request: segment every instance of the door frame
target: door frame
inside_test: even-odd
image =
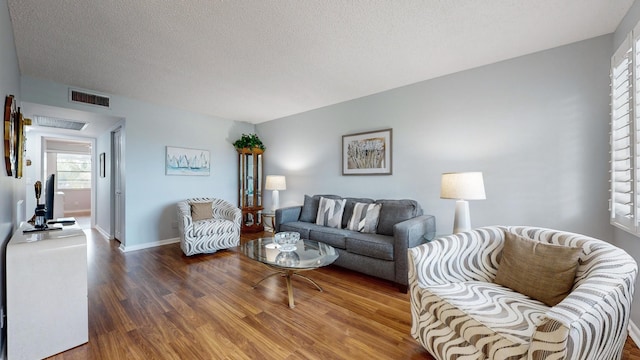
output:
[[[124,251],[126,244],[126,192],[125,169],[125,128],[123,123],[111,131],[111,185],[110,194],[111,192],[111,225],[113,237],[120,242],[120,249]],[[117,191],[121,192],[119,197]],[[120,189],[116,189],[118,184]],[[119,142],[119,148],[116,146]]]

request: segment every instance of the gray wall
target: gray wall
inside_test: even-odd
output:
[[[497,224],[522,224],[543,226],[579,232],[614,242],[632,254],[636,259],[640,258],[638,239],[609,226],[607,209],[608,187],[608,68],[613,46],[640,19],[640,8],[636,2],[614,36],[605,36],[416,84],[293,116],[260,124],[255,127],[268,148],[265,154],[265,174],[285,174],[289,189],[280,192],[281,205],[300,204],[304,194],[330,193],[377,198],[413,198],[420,202],[427,213],[437,215],[439,232],[446,233],[452,228],[454,201],[439,199],[440,174],[449,171],[484,171],[488,200],[471,202],[472,222],[474,226]],[[205,116],[116,96],[112,97],[113,108],[107,111],[68,104],[66,85],[24,77],[21,84],[6,1],[0,0],[0,90],[20,96],[21,86],[23,100],[41,104],[101,112],[126,119],[126,229],[128,246],[176,237],[174,207],[177,200],[192,196],[214,195],[236,202],[236,156],[231,144],[241,133],[254,131],[253,125]],[[389,127],[394,131],[393,176],[340,176],[341,135]],[[164,149],[166,145],[210,149],[213,163],[212,175],[208,177],[176,177],[164,175]],[[24,193],[24,181],[8,178],[4,172],[0,175],[0,238],[6,241],[11,231],[13,205]],[[98,138],[98,152],[110,152],[108,134]],[[638,304],[635,300],[632,321],[640,323]],[[106,223],[108,217],[98,209],[98,223]],[[268,191],[265,195],[265,207],[271,206]],[[97,196],[102,203],[105,199],[104,193]]]
[[[620,45],[626,36],[640,20],[640,3],[636,1],[619,26],[614,35],[614,42],[612,47],[611,56]],[[640,239],[637,237],[617,228],[614,227],[614,233],[612,243],[624,249],[638,261],[640,260]],[[640,325],[640,295],[638,289],[640,289],[640,277],[636,279],[636,292],[633,303],[631,318],[634,324]]]
[[[157,105],[111,94],[111,110],[68,103],[68,85],[22,76],[21,81],[23,101],[39,104],[94,112],[122,118],[125,128],[125,171],[126,175],[125,194],[125,235],[126,248],[133,249],[151,243],[178,237],[176,213],[176,202],[191,197],[213,196],[237,203],[237,154],[232,144],[242,133],[251,132],[255,129],[251,124],[222,119],[193,113],[169,106]],[[212,167],[210,176],[165,176],[165,146],[174,146],[210,150]],[[103,179],[97,179],[98,225],[104,230],[108,230],[107,214],[110,204],[104,202],[108,195],[108,183]],[[110,134],[104,134],[97,139],[96,154],[103,152],[110,154]]]
[[[281,206],[303,203],[303,194],[337,193],[341,195],[377,198],[411,198],[419,201],[426,213],[436,215],[438,233],[451,233],[455,201],[439,199],[441,173],[453,171],[483,171],[487,200],[470,202],[472,225],[533,225],[574,231],[609,240],[613,237],[607,214],[608,184],[608,143],[609,85],[608,70],[613,38],[609,35],[458,73],[257,125],[257,130],[268,148],[265,154],[265,174],[282,174],[287,176],[287,190],[280,192]],[[393,176],[341,176],[341,136],[347,134],[393,127]],[[270,207],[270,194],[267,190],[264,203]]]
[[[0,300],[2,309],[5,310],[5,301],[4,264],[6,243],[10,238],[14,229],[13,225],[16,217],[15,213],[15,206],[17,202],[24,199],[24,180],[8,177],[4,167],[4,146],[2,146],[1,157],[2,168],[0,171],[0,243],[0,279],[3,279],[0,289]],[[4,97],[9,94],[13,94],[20,100],[20,74],[17,59],[7,2],[6,0],[0,0],[0,50],[0,93],[2,100],[2,105],[4,108]],[[6,335],[6,330],[4,327],[0,333],[0,345],[4,350]]]

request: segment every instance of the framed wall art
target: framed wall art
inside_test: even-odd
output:
[[[210,173],[210,154],[208,150],[195,149],[166,146],[166,175],[180,175],[203,176],[208,176]]]
[[[385,129],[383,130],[351,134],[342,136],[342,175],[392,175],[392,129]]]

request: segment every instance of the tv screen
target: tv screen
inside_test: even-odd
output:
[[[45,192],[45,200],[46,212],[45,217],[47,221],[53,219],[54,207],[55,189],[54,191],[55,185],[55,174],[51,174],[46,181]]]

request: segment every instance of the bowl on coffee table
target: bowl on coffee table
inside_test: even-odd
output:
[[[282,252],[286,252],[295,251],[297,242],[300,240],[300,233],[296,232],[279,232],[274,235],[274,242],[280,246],[279,250]]]

